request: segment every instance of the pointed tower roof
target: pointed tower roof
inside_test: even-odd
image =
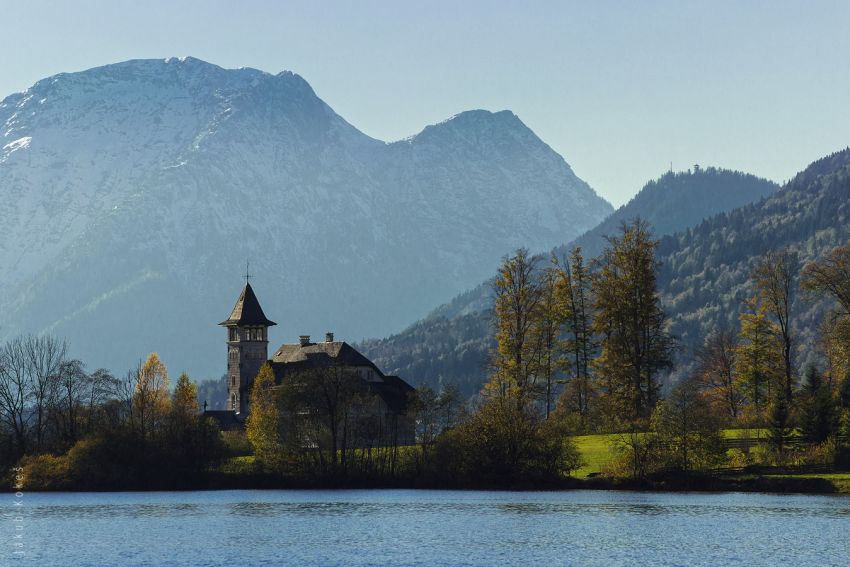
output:
[[[273,326],[277,323],[267,319],[250,284],[246,283],[228,319],[218,324],[223,326],[242,325],[250,325]]]

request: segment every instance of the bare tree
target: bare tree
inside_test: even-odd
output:
[[[31,413],[27,411],[27,402],[30,396],[30,384],[27,361],[23,346],[23,340],[19,337],[4,344],[0,349],[0,417],[13,434],[18,455],[22,455],[27,452],[30,430]]]
[[[22,347],[27,367],[27,372],[30,384],[30,403],[34,414],[35,450],[40,453],[44,444],[44,435],[48,420],[48,410],[54,405],[58,390],[60,369],[66,361],[67,342],[48,335],[42,336],[28,335],[22,339]]]

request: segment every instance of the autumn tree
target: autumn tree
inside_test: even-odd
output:
[[[170,406],[169,385],[168,373],[165,365],[160,359],[157,353],[151,353],[138,370],[136,377],[132,401],[134,414],[136,418],[141,436],[144,439],[153,434],[162,423]]]
[[[769,314],[773,318],[781,346],[782,352],[784,380],[782,386],[787,406],[791,404],[794,385],[794,364],[793,359],[796,336],[793,327],[792,312],[795,288],[795,280],[799,267],[797,255],[787,250],[769,251],[759,262],[753,272],[752,277],[756,288]]]
[[[850,245],[835,248],[822,259],[808,263],[802,271],[802,286],[804,290],[829,296],[836,300],[838,306],[837,313],[844,317],[850,317]]]
[[[250,412],[246,422],[246,431],[247,437],[254,450],[256,458],[266,466],[273,465],[279,457],[282,447],[280,432],[281,421],[278,394],[275,388],[275,380],[274,373],[270,364],[266,363],[261,368],[254,380],[250,392]]]
[[[535,317],[534,334],[538,343],[537,347],[538,359],[537,370],[543,391],[546,418],[548,419],[552,411],[558,372],[563,367],[564,350],[561,338],[562,328],[567,316],[564,292],[566,275],[554,256],[551,265],[544,269],[539,279],[540,299]]]
[[[592,301],[590,285],[591,278],[580,247],[574,247],[571,252],[569,258],[564,258],[560,264],[561,270],[556,283],[556,289],[563,311],[564,329],[566,338],[564,346],[565,354],[563,362],[567,369],[568,380],[560,403],[566,406],[568,412],[578,414],[582,431],[587,428],[591,403],[595,390],[592,384],[591,367],[597,348],[592,322]]]
[[[656,284],[657,263],[655,259],[656,240],[652,238],[647,224],[639,219],[622,225],[620,237],[608,237],[609,246],[597,261],[597,265],[592,277],[595,317],[592,330],[600,337],[601,352],[595,362],[603,382],[606,405],[615,418],[625,422],[648,418],[658,398],[660,373],[671,367],[674,342],[666,329],[666,322]]]
[[[511,398],[522,409],[539,397],[538,382],[540,343],[538,339],[538,322],[540,305],[543,300],[543,292],[537,274],[537,258],[530,256],[527,249],[520,249],[503,260],[493,284],[495,300],[495,318],[497,347],[492,354],[492,376],[484,391],[485,397]]]
[[[172,402],[171,406],[173,415],[184,421],[187,421],[195,417],[199,411],[197,396],[197,386],[189,377],[187,373],[183,372],[178,378],[172,398]]]
[[[744,400],[735,378],[738,347],[738,338],[736,333],[729,329],[719,329],[707,336],[702,347],[697,351],[697,367],[695,379],[698,384],[718,410],[718,414],[732,420],[738,419]]]
[[[737,378],[740,389],[751,406],[750,417],[759,425],[763,424],[765,409],[770,402],[781,378],[781,366],[782,362],[773,324],[767,317],[766,308],[756,297],[743,302],[745,308],[740,315],[740,334],[735,353]]]

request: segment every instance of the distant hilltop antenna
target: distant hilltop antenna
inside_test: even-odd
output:
[[[671,174],[673,172],[673,168],[672,161],[670,161],[670,168],[669,170]]]

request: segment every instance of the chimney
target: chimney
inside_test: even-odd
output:
[[[329,343],[334,342],[334,336],[333,332],[327,332],[325,336],[325,342]]]
[[[300,335],[299,338],[300,346],[306,346],[310,344],[310,335]]]

